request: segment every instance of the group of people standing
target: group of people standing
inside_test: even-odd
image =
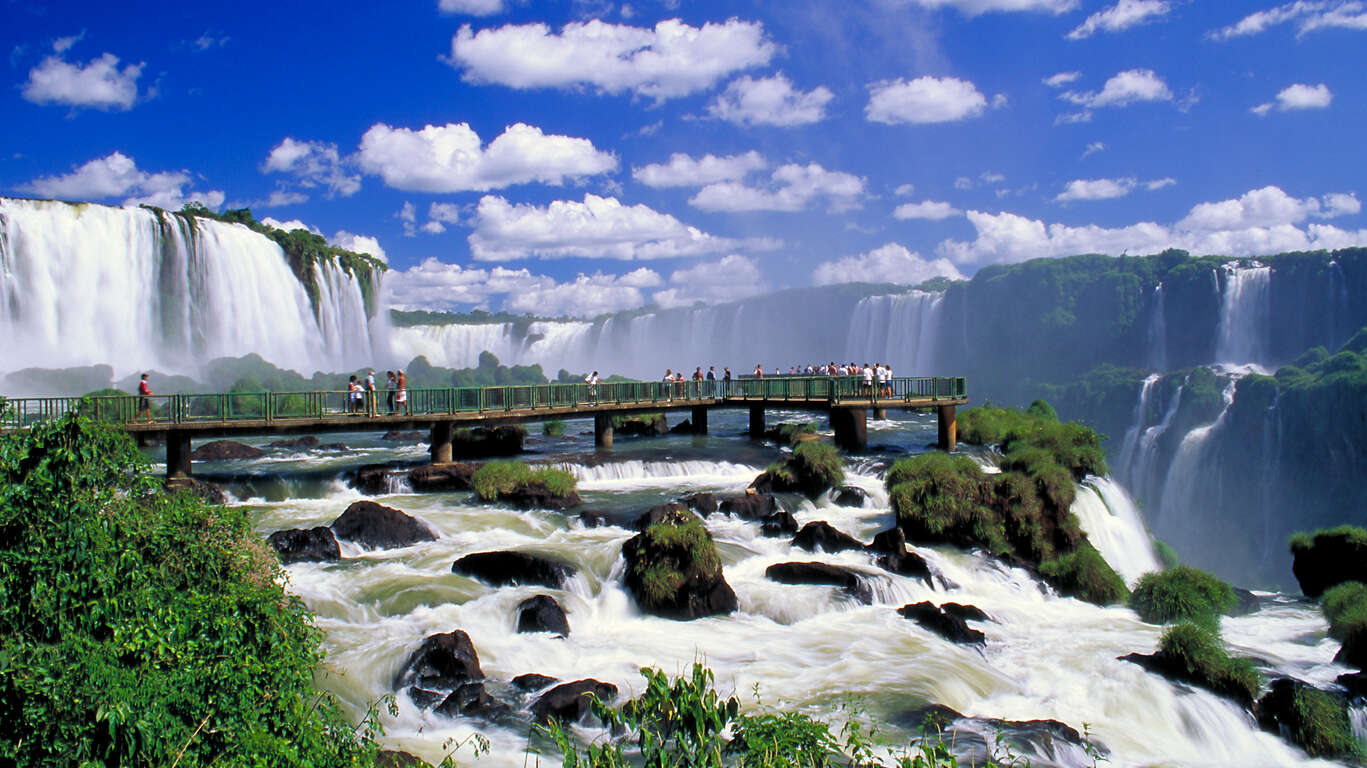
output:
[[[864,391],[871,393],[875,391],[875,385],[880,396],[891,396],[893,373],[890,364],[878,363],[871,364],[867,362],[861,366],[856,363],[837,363],[833,361],[825,364],[792,365],[786,375],[792,377],[809,377],[816,376],[838,378],[854,377],[860,379]],[[756,364],[753,374],[753,378],[765,378],[766,375],[761,364]],[[786,376],[777,366],[771,376],[776,377]]]
[[[348,412],[357,415],[364,413],[371,417],[378,416],[377,390],[375,372],[370,370],[362,381],[355,375],[350,376],[348,384]],[[407,380],[404,371],[386,371],[386,382],[385,386],[388,415],[394,415],[401,411],[406,414],[411,414],[408,398]]]

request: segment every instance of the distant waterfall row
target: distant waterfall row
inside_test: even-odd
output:
[[[255,353],[278,366],[308,373],[318,370],[345,370],[376,362],[376,355],[387,350],[387,333],[380,320],[373,333],[359,283],[330,262],[313,266],[318,298],[316,309],[277,243],[243,226],[138,208],[0,198],[0,372],[33,367],[56,368],[110,363],[122,374],[143,369],[190,373],[200,362]]]

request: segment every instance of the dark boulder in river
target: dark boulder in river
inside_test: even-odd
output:
[[[795,536],[793,540],[794,545],[809,551],[823,551],[829,553],[833,553],[846,550],[862,550],[866,547],[862,542],[836,529],[828,523],[823,521],[817,521],[806,524]]]
[[[1293,557],[1293,572],[1305,595],[1316,598],[1335,585],[1349,581],[1367,583],[1367,530],[1350,526],[1342,526],[1338,528],[1318,531],[1312,535],[1298,534],[1292,538],[1290,544]]]
[[[353,502],[331,525],[333,531],[339,539],[353,542],[369,548],[387,548],[402,547],[425,541],[434,541],[438,538],[424,523],[400,510],[365,500]]]
[[[387,441],[400,442],[424,442],[429,439],[429,435],[421,431],[400,431],[392,430],[383,434],[380,439]]]
[[[375,768],[431,768],[431,764],[406,751],[388,750],[382,750],[376,756],[374,764]]]
[[[390,476],[399,473],[401,469],[392,465],[382,464],[360,466],[345,475],[348,486],[364,494],[375,495],[390,493]]]
[[[459,685],[434,709],[438,713],[449,717],[466,716],[493,719],[509,714],[511,710],[510,706],[490,695],[482,682],[470,681]]]
[[[766,578],[783,584],[828,585],[842,588],[845,592],[865,605],[872,603],[872,591],[867,583],[858,572],[852,569],[820,562],[787,562],[770,565],[765,572]]]
[[[711,536],[697,516],[674,504],[674,508],[623,544],[622,552],[627,565],[623,582],[644,612],[668,618],[683,620],[734,612],[738,606],[736,595],[724,579],[721,561]]]
[[[192,477],[168,478],[167,485],[167,490],[171,492],[179,492],[188,493],[212,505],[222,505],[227,503],[228,497],[225,491],[215,484]]]
[[[1354,736],[1351,719],[1346,702],[1343,697],[1316,688],[1299,680],[1284,677],[1273,681],[1268,692],[1254,704],[1254,714],[1260,727],[1270,732],[1278,734],[1305,750],[1311,757],[1358,757],[1361,747]]]
[[[694,514],[690,512],[681,504],[672,502],[652,507],[637,517],[633,523],[633,528],[638,531],[643,531],[652,526],[663,521],[674,519],[678,517],[697,518]]]
[[[610,525],[612,522],[606,512],[594,510],[585,510],[578,513],[578,518],[585,528],[595,528]]]
[[[698,513],[705,518],[717,511],[719,503],[718,497],[711,493],[704,493],[697,493],[678,499],[680,503]]]
[[[319,526],[311,529],[292,529],[273,532],[266,540],[275,549],[283,565],[288,565],[301,562],[318,562],[337,561],[341,557],[339,545],[331,528]]]
[[[843,486],[834,490],[834,502],[837,506],[858,508],[863,507],[867,496],[866,492],[859,488],[854,486]]]
[[[511,684],[516,688],[525,692],[529,692],[541,690],[555,683],[560,682],[558,678],[550,676],[533,673],[526,673],[515,677],[511,680]]]
[[[776,537],[791,535],[796,533],[799,527],[795,518],[790,512],[781,509],[770,514],[761,520],[761,534],[765,536]]]
[[[610,703],[617,695],[617,689],[615,685],[592,679],[586,679],[558,685],[542,695],[532,704],[531,711],[535,722],[544,724],[554,719],[570,723],[579,722],[591,713],[590,697],[595,696],[606,703]]]
[[[904,606],[897,611],[905,618],[913,620],[924,628],[937,634],[953,643],[962,644],[985,644],[986,636],[980,631],[968,627],[964,619],[957,615],[945,611],[928,601]]]
[[[260,449],[234,441],[226,440],[217,440],[202,445],[192,451],[191,459],[195,461],[209,461],[239,459],[253,459],[262,457],[266,454]]]
[[[1070,726],[1057,720],[1038,720],[1016,721],[991,718],[968,717],[946,706],[937,703],[904,712],[894,721],[912,731],[925,727],[928,733],[938,734],[943,743],[953,744],[961,765],[984,765],[989,763],[991,756],[999,754],[1002,745],[1053,757],[1063,755],[1065,746],[1082,749],[1093,748],[1100,756],[1107,753],[1105,747],[1093,741],[1089,745],[1086,737]]]
[[[868,546],[869,550],[880,554],[876,561],[879,567],[897,574],[920,579],[929,586],[933,586],[932,572],[923,557],[906,549],[905,533],[897,526],[875,535],[873,542]]]
[[[475,464],[459,463],[436,465],[431,464],[412,468],[407,475],[410,487],[416,492],[437,492],[466,491],[474,489],[471,480],[477,468]]]
[[[575,573],[575,568],[566,563],[539,555],[517,551],[493,551],[467,555],[455,561],[452,567],[452,572],[473,577],[496,586],[523,585],[537,585],[553,588],[561,588],[567,579]]]
[[[548,632],[564,637],[571,633],[566,615],[562,607],[549,595],[537,595],[521,602],[518,607],[518,615],[517,632],[522,633]]]
[[[308,435],[292,440],[280,440],[269,443],[268,447],[274,449],[283,449],[304,450],[315,449],[320,446],[320,440],[315,436]]]
[[[756,521],[761,520],[779,508],[775,499],[771,494],[757,493],[729,495],[721,498],[719,511],[743,520]]]
[[[467,634],[460,629],[449,633],[431,635],[412,653],[395,678],[393,686],[397,691],[409,686],[428,691],[453,691],[464,682],[484,679],[475,647]]]

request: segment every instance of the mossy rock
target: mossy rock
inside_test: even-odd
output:
[[[1074,552],[1039,564],[1039,571],[1042,577],[1062,595],[1076,598],[1099,605],[1108,605],[1125,601],[1129,594],[1124,581],[1109,565],[1095,548],[1087,541],[1083,541]]]
[[[613,416],[613,427],[615,435],[624,436],[660,436],[668,434],[669,430],[665,413]]]
[[[1293,571],[1304,593],[1310,597],[1318,597],[1331,587],[1344,582],[1354,581],[1367,583],[1367,529],[1346,525],[1317,531],[1312,534],[1299,533],[1292,537],[1289,543],[1293,559]]]
[[[511,504],[522,509],[542,508],[547,509],[564,509],[579,505],[581,500],[575,489],[577,482],[573,475],[567,471],[548,467],[533,468],[520,461],[493,461],[482,465],[474,473],[470,482],[478,497],[484,501],[499,501]]]
[[[1141,577],[1130,598],[1129,605],[1146,623],[1161,624],[1188,621],[1213,630],[1218,627],[1220,615],[1227,613],[1236,607],[1240,601],[1230,586],[1207,572],[1188,566],[1178,566],[1166,571],[1145,574]]]
[[[1340,641],[1342,645],[1335,657],[1336,661],[1363,669],[1367,667],[1367,586],[1360,582],[1345,582],[1331,588],[1323,594],[1320,600],[1321,609],[1330,625],[1330,636]]]
[[[736,595],[724,578],[721,560],[711,536],[696,515],[674,505],[665,509],[640,533],[625,542],[622,552],[627,564],[623,582],[643,611],[668,618],[689,620],[705,616],[731,613],[739,607]]]
[[[1281,678],[1273,682],[1268,693],[1258,700],[1254,710],[1258,723],[1263,729],[1279,734],[1302,748],[1312,757],[1340,758],[1344,757],[1361,759],[1364,747],[1354,738],[1346,703],[1342,698],[1292,678]]]
[[[845,482],[843,464],[837,449],[830,443],[809,440],[800,442],[792,455],[772,465],[752,482],[750,487],[761,493],[786,492],[799,492],[811,499],[815,499],[828,490]]]
[[[1230,657],[1224,649],[1218,635],[1208,628],[1185,622],[1169,628],[1162,637],[1158,652],[1151,655],[1132,654],[1120,658],[1138,664],[1167,678],[1196,685],[1224,697],[1233,699],[1246,708],[1252,707],[1261,686],[1261,680],[1250,660]]]

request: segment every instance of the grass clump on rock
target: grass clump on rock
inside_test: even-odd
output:
[[[565,422],[561,420],[550,420],[542,423],[542,433],[546,436],[562,436],[565,432]]]
[[[540,500],[560,500],[563,506],[572,506],[579,503],[575,477],[568,471],[547,467],[533,469],[521,461],[492,461],[484,464],[475,471],[471,483],[478,497],[484,501],[516,501],[520,499],[534,497]]]
[[[1363,745],[1353,736],[1353,728],[1346,704],[1342,698],[1294,679],[1282,678],[1273,682],[1270,690],[1256,705],[1255,712],[1259,725],[1266,730],[1282,734],[1313,757],[1346,757],[1360,760],[1363,755]]]
[[[1159,652],[1180,678],[1202,686],[1216,693],[1234,698],[1248,705],[1257,697],[1261,684],[1261,680],[1251,660],[1231,657],[1224,649],[1218,634],[1208,628],[1189,623],[1183,623],[1167,628],[1160,641]]]
[[[1306,596],[1318,597],[1331,587],[1347,581],[1367,582],[1367,530],[1354,526],[1345,525],[1329,529],[1318,530],[1312,534],[1301,532],[1291,537],[1289,545],[1293,558],[1293,572]]]
[[[829,489],[844,483],[844,471],[839,452],[832,444],[813,440],[799,442],[791,455],[769,466],[766,471],[752,482],[751,487],[762,493],[781,492],[800,492],[813,500]]]
[[[1362,668],[1367,667],[1367,586],[1359,582],[1345,582],[1331,588],[1323,594],[1320,600],[1321,609],[1330,625],[1329,635],[1343,644],[1334,660]]]
[[[723,577],[722,563],[713,539],[698,517],[677,504],[623,545],[623,555],[627,562],[624,582],[644,611],[669,618],[688,619],[734,611],[738,604],[734,593]]]
[[[1146,623],[1163,624],[1183,621],[1190,622],[1212,630],[1218,627],[1220,615],[1232,609],[1238,601],[1233,588],[1207,572],[1188,566],[1180,565],[1167,571],[1148,573],[1141,577],[1130,599],[1129,605]]]
[[[1099,446],[1100,438],[1090,430],[1077,424],[1060,424],[1046,403],[1040,402],[1027,411],[987,407],[968,410],[961,421],[964,441],[1000,445],[1004,453],[999,474],[985,474],[977,462],[967,456],[932,452],[897,461],[884,476],[898,524],[911,542],[928,544],[945,543],[967,548],[980,548],[1007,561],[1035,569],[1061,593],[1101,604],[1123,601],[1128,594],[1123,581],[1088,543],[1076,517],[1069,511],[1076,495],[1076,483],[1089,474],[1106,472]]]

